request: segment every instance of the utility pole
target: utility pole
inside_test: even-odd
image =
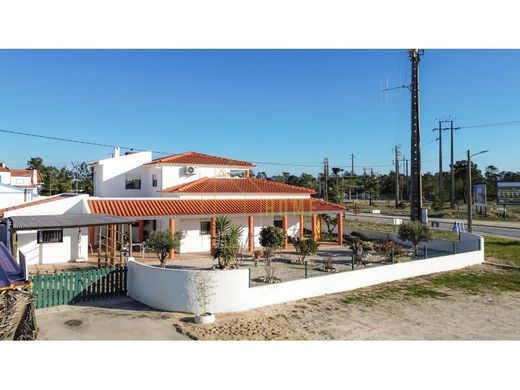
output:
[[[420,58],[424,51],[419,49],[409,49],[408,53],[411,64],[411,81],[410,85],[400,85],[396,87],[382,89],[381,92],[402,88],[408,88],[411,93],[411,160],[410,191],[410,219],[413,221],[421,221],[422,201],[422,188],[421,165],[420,134],[419,105],[419,66]]]
[[[396,209],[398,207],[399,199],[399,163],[400,149],[401,145],[396,145],[393,150],[393,151],[395,155],[394,159],[395,165],[395,205]]]
[[[405,200],[406,198],[405,193],[405,189],[407,185],[407,177],[405,167],[406,159],[404,155],[403,156],[401,160],[402,164],[402,167],[400,164],[400,169],[402,169],[402,177],[403,177],[400,182],[400,198],[401,200]]]
[[[355,158],[354,154],[352,154],[350,155],[351,159],[351,174],[354,175],[354,158]]]
[[[326,201],[328,201],[328,185],[329,167],[329,163],[328,158],[324,158],[324,163],[323,161],[324,167],[324,189],[323,194],[325,202]]]
[[[410,198],[410,186],[409,167],[409,159],[406,159],[406,198],[409,202]]]
[[[454,128],[453,125],[453,120],[450,120],[451,145],[451,165],[450,169],[451,177],[450,203],[451,209],[455,209],[455,184],[454,163],[454,131],[460,129],[460,127]]]
[[[451,183],[450,194],[450,205],[451,209],[455,209],[455,186],[454,163],[454,131],[459,130],[461,127],[454,127],[453,124],[455,118],[449,117],[444,117],[444,119],[439,120],[439,128],[432,131],[440,130],[439,131],[439,189],[441,201],[445,200],[444,199],[444,191],[443,193],[444,181],[442,175],[442,131],[450,130],[451,145],[450,168],[450,179]],[[450,127],[442,128],[442,123],[450,123]]]
[[[422,197],[421,159],[420,140],[419,102],[419,65],[420,57],[423,53],[423,50],[415,49],[409,50],[409,58],[411,62],[411,83],[410,87],[411,95],[411,157],[410,204],[410,217],[412,221],[421,221]]]
[[[442,132],[443,130],[442,125],[443,121],[439,119],[438,123],[439,127],[435,129],[432,130],[435,131],[439,131],[439,139],[438,137],[439,145],[439,198],[442,205],[444,202],[443,175],[442,160]]]

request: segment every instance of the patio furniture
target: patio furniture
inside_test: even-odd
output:
[[[133,251],[134,247],[137,247],[140,253],[142,258],[144,258],[145,248],[145,242],[140,242],[142,243],[132,243],[132,249]]]

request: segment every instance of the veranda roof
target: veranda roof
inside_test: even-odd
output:
[[[136,219],[117,216],[101,214],[70,214],[66,215],[50,215],[28,216],[13,216],[5,219],[11,221],[12,230],[26,230],[67,228],[93,226],[99,226],[117,224],[129,224],[135,222]]]
[[[298,214],[315,214],[338,213],[343,212],[345,208],[336,204],[313,198],[257,199],[197,199],[193,200],[158,198],[152,199],[108,199],[87,199],[91,213],[96,214],[100,213],[128,217],[155,217],[192,216],[213,216],[222,214],[249,215]]]

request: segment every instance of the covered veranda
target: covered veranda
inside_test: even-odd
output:
[[[195,199],[191,200],[171,199],[88,199],[89,211],[94,214],[101,213],[138,219],[138,237],[144,237],[143,228],[146,221],[153,221],[158,230],[164,230],[168,229],[173,233],[177,230],[184,230],[189,221],[205,220],[209,225],[209,230],[204,245],[191,245],[187,252],[202,252],[211,253],[215,244],[214,239],[216,228],[216,216],[221,215],[227,215],[242,226],[245,232],[244,241],[247,245],[248,252],[252,254],[258,241],[258,233],[261,227],[278,222],[285,233],[284,249],[288,249],[288,236],[296,236],[303,238],[305,234],[305,219],[310,220],[310,236],[316,241],[321,240],[321,216],[325,214],[332,214],[338,217],[337,233],[337,242],[343,246],[343,207],[332,203],[313,198],[287,199],[260,199],[256,198],[234,199]],[[170,253],[170,259],[176,258],[173,249]],[[190,245],[189,240],[185,240],[185,246]]]

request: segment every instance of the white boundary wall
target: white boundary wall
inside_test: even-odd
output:
[[[197,313],[202,311],[196,301],[198,293],[194,279],[196,273],[203,273],[213,281],[212,295],[207,310],[214,313],[240,311],[312,297],[351,290],[402,279],[458,269],[473,265],[480,264],[484,261],[484,239],[475,235],[481,239],[480,251],[469,252],[422,260],[418,260],[317,277],[249,288],[249,269],[221,271],[201,271],[170,269],[163,269],[129,261],[128,268],[128,295],[133,298],[153,308],[170,311]]]

